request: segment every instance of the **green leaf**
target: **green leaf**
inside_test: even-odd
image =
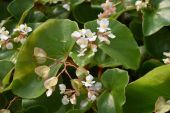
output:
[[[144,38],[144,40],[145,46],[147,50],[150,54],[156,58],[162,59],[163,57],[163,52],[169,52],[170,50],[170,44],[169,46],[170,40],[170,30],[165,28],[162,29],[158,32],[150,36]]]
[[[7,73],[11,71],[10,70],[14,67],[14,64],[12,62],[8,61],[7,61],[3,60],[5,61],[0,61],[0,80],[3,80]]]
[[[48,98],[45,94],[35,99],[22,99],[22,103],[23,109],[28,109],[33,107],[36,106],[40,105],[41,106],[47,109],[48,113],[55,113],[62,105],[61,101],[62,95],[60,94],[58,89],[56,89],[54,93],[49,97]],[[38,111],[37,113],[39,113]]]
[[[112,33],[117,37],[114,39],[110,39],[111,42],[110,45],[105,44],[103,43],[99,43],[99,47],[102,51],[115,60],[124,66],[124,67],[133,69],[137,69],[137,68],[139,64],[140,58],[140,54],[138,46],[136,42],[133,37],[132,33],[130,31],[127,27],[116,20],[110,20],[110,23],[109,28],[110,26]],[[92,30],[93,32],[96,31],[98,26],[96,21],[90,21],[92,22],[87,22],[85,25],[85,27]]]
[[[6,8],[8,4],[8,1],[2,0],[0,0],[0,5],[1,9],[0,12],[1,16],[0,17],[0,21],[8,17],[9,16],[11,15],[7,12],[7,8]]]
[[[117,102],[116,104],[115,99],[113,96],[110,92],[103,92],[99,98],[98,97],[97,105],[98,109],[98,113],[122,113],[120,110],[120,108],[116,107]]]
[[[81,23],[85,23],[85,22],[93,20],[98,18],[98,14],[102,11],[101,10],[97,8],[93,8],[89,5],[91,4],[86,3],[82,3],[84,4],[81,4],[77,6],[73,9],[73,15],[76,20]]]
[[[24,0],[24,3],[23,0],[13,0],[8,6],[8,10],[11,14],[12,15],[17,19],[21,19],[20,18],[24,12],[30,9],[34,6],[34,1],[32,0]]]
[[[127,100],[125,105],[124,107],[124,111],[127,113],[152,113],[154,110],[155,103],[158,97],[161,96],[165,97],[170,98],[170,92],[169,94],[170,89],[169,85],[170,81],[170,65],[165,65],[154,69],[141,78],[133,82],[127,86],[126,92],[126,96]]]
[[[25,43],[20,51],[16,65],[16,71],[14,77],[14,81],[12,85],[12,89],[13,93],[21,97],[26,98],[34,98],[40,96],[43,92],[44,94],[45,89],[43,83],[45,82],[42,80],[38,79],[38,77],[35,73],[34,70],[37,65],[35,58],[33,56],[34,52],[34,48],[37,47],[41,48],[45,51],[47,52],[48,57],[51,57],[61,61],[65,61],[67,59],[68,55],[72,48],[75,42],[75,41],[71,36],[72,32],[77,31],[78,27],[76,23],[69,20],[61,20],[51,19],[40,25],[28,38],[27,42]],[[49,75],[51,76],[55,76],[60,68],[61,64],[53,64],[51,67],[51,71]],[[51,65],[52,61],[48,61],[45,65]]]
[[[170,1],[168,0],[150,0],[150,2],[151,8],[146,8],[148,9],[143,10],[143,32],[145,36],[147,36],[153,34],[159,30],[164,26],[166,26],[170,25],[170,13],[169,15],[170,9]]]
[[[117,69],[110,69],[104,72],[102,76],[102,82],[105,88],[111,91],[112,94],[116,100],[119,104],[121,107],[124,104],[126,99],[125,98],[125,88],[127,85],[129,80],[128,76],[128,72],[127,72],[123,70],[119,69],[115,68]]]

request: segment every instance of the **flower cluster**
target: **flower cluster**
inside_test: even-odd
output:
[[[98,16],[100,19],[103,18],[108,18],[110,15],[115,13],[116,12],[116,8],[114,4],[112,4],[114,3],[109,1],[111,0],[105,0],[107,1],[100,6],[103,8],[104,12],[99,14]]]
[[[98,29],[98,38],[100,42],[105,42],[106,44],[110,44],[110,42],[109,38],[113,39],[113,38],[117,37],[111,32],[111,29],[109,27],[109,20],[106,18],[102,19],[98,19],[97,22],[97,24],[100,26],[96,29]]]
[[[138,11],[142,9],[147,7],[148,3],[148,1],[145,1],[145,2],[142,0],[138,0],[135,2],[136,10]]]
[[[22,24],[20,25],[13,30],[14,32],[18,32],[20,34],[18,36],[14,38],[14,42],[18,43],[19,41],[22,45],[26,40],[26,36],[27,38],[28,33],[32,31],[32,28],[27,26],[26,24]]]
[[[163,62],[166,64],[170,64],[170,52],[164,52],[163,55],[164,55],[168,58],[163,59]]]
[[[5,27],[1,27],[3,28],[0,28],[0,48],[7,49],[13,49],[13,44],[10,39],[12,36],[12,34],[10,37],[9,32],[10,31],[7,31]],[[28,33],[32,31],[32,28],[27,26],[26,24],[21,24],[21,25],[14,29],[13,32],[15,33],[19,33],[19,34],[18,36],[14,38],[14,42],[19,42],[24,43],[26,39],[26,37],[28,34]]]
[[[95,42],[97,37],[96,33],[94,33],[89,29],[81,29],[83,30],[75,31],[72,33],[72,37],[76,38],[76,43],[80,46],[80,50],[78,56],[78,57],[83,56],[84,56],[86,51],[89,49],[91,49],[93,53],[97,52],[97,45],[93,42]]]
[[[77,102],[77,101],[76,97],[79,96],[79,92],[75,91],[77,90],[71,89],[66,89],[66,88],[65,84],[59,84],[60,94],[63,94],[64,95],[62,99],[63,106],[64,105],[70,104],[68,103],[70,102],[72,104],[76,104]]]
[[[96,100],[96,96],[100,94],[99,93],[102,87],[102,84],[99,82],[93,81],[94,77],[90,74],[87,76],[86,77],[86,81],[82,81],[82,83],[86,88],[88,92],[88,99],[91,101],[95,101]]]
[[[9,31],[7,31],[5,27],[1,27],[3,28],[0,28],[0,48],[6,49],[4,48],[9,49],[13,49],[13,45],[10,41],[9,39],[11,38],[9,35]]]

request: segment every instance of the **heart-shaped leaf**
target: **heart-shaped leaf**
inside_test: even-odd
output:
[[[34,98],[39,96],[43,93],[44,93],[45,89],[43,83],[45,82],[42,80],[38,79],[38,75],[34,71],[38,64],[34,56],[34,48],[37,47],[41,48],[47,53],[48,57],[51,57],[61,61],[65,61],[67,58],[75,42],[75,41],[71,36],[72,32],[77,31],[78,27],[76,23],[69,20],[61,20],[51,19],[40,25],[30,36],[27,41],[23,46],[18,57],[18,59],[16,65],[16,69],[14,77],[14,81],[12,85],[12,87],[13,93],[19,96],[26,98]],[[44,64],[47,65],[51,65],[51,71],[49,72],[49,76],[55,76],[59,69],[60,69],[61,63],[52,65],[50,64],[53,62],[49,61],[48,61]]]

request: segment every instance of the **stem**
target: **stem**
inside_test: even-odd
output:
[[[102,67],[98,67],[98,78],[101,79],[103,68]]]
[[[5,108],[8,109],[9,109],[12,104],[18,99],[18,97],[14,97],[9,103],[7,107]]]

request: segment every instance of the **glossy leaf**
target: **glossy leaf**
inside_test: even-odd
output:
[[[154,111],[154,107],[157,99],[159,96],[170,98],[170,92],[169,94],[170,86],[169,88],[170,76],[170,65],[165,65],[154,69],[141,78],[133,82],[127,86],[126,92],[126,96],[127,100],[125,105],[124,107],[124,111],[127,113],[151,113]]]
[[[76,20],[81,23],[84,23],[88,21],[94,20],[98,18],[98,14],[102,11],[101,10],[97,8],[93,8],[89,5],[91,4],[84,3],[83,4],[76,6],[73,10],[73,15]]]
[[[109,92],[103,92],[99,98],[98,99],[97,103],[98,109],[98,113],[122,113],[122,111],[120,111],[120,106],[116,106],[117,104],[115,99],[111,93]]]
[[[125,88],[127,85],[129,80],[128,75],[129,74],[125,71],[120,69],[115,68],[117,69],[110,69],[103,73],[102,78],[102,82],[105,88],[111,91],[112,94],[120,106],[122,106],[125,102],[126,98],[125,100]]]
[[[147,50],[152,56],[156,58],[161,59],[164,57],[163,52],[169,52],[170,50],[170,44],[169,46],[170,40],[170,30],[165,28],[162,29],[158,32],[150,36],[144,38],[144,40],[145,46]]]
[[[14,0],[9,4],[8,9],[8,10],[15,18],[20,19],[20,18],[25,11],[31,9],[34,5],[34,1],[32,0],[24,0],[24,3],[23,0]]]
[[[65,61],[67,59],[68,55],[72,48],[75,42],[75,40],[71,37],[71,33],[76,30],[78,29],[77,25],[76,23],[69,20],[59,20],[51,19],[40,25],[30,36],[27,41],[23,46],[18,57],[18,59],[16,65],[16,71],[14,77],[14,81],[12,85],[12,89],[14,93],[15,94],[22,97],[27,98],[34,98],[40,96],[45,91],[44,84],[43,86],[44,81],[37,78],[38,77],[35,73],[34,70],[37,66],[36,60],[33,56],[34,52],[34,48],[37,47],[41,48],[45,51],[47,52],[48,57],[51,57],[61,61]],[[53,64],[51,67],[50,76],[55,76],[56,74],[60,68],[61,64]],[[49,61],[44,65],[47,65],[53,62]]]
[[[150,7],[152,8],[148,8],[144,10],[143,11],[143,31],[145,36],[151,35],[152,34],[156,32],[162,28],[163,26],[167,26],[170,25],[170,13],[169,15],[170,9],[170,1],[168,0],[150,0]]]
[[[124,25],[115,20],[110,20],[110,26],[112,33],[117,37],[113,39],[110,39],[111,42],[110,45],[105,44],[103,43],[99,43],[99,47],[102,51],[122,65],[127,68],[136,69],[138,67],[140,58],[140,54],[139,49],[135,40],[134,39],[132,34],[128,28]],[[91,29],[93,32],[96,31],[98,26],[96,21],[90,21],[92,22],[87,22],[85,25],[85,27]]]

